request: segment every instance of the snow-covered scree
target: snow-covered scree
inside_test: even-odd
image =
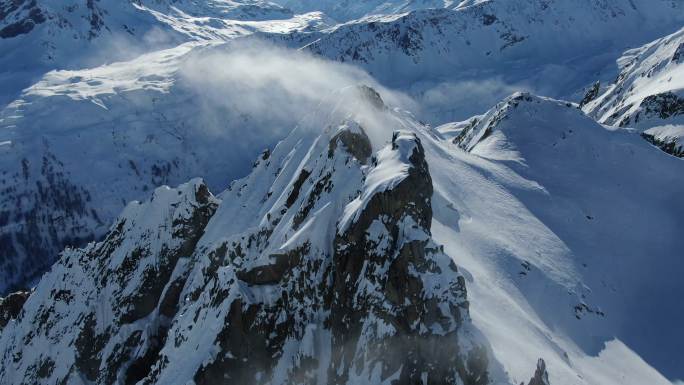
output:
[[[323,61],[304,54],[250,41],[250,46],[238,43],[226,45],[192,43],[142,56],[132,61],[122,62],[87,70],[51,72],[0,113],[0,197],[0,293],[15,286],[28,285],[51,265],[65,245],[80,246],[91,240],[101,237],[129,200],[146,198],[151,190],[163,184],[175,185],[201,174],[212,189],[223,190],[230,181],[248,173],[254,155],[283,138],[302,116],[320,104],[329,105],[334,102],[320,97],[363,80],[379,89],[395,105],[404,103],[404,98],[377,85],[362,71],[345,65]]]
[[[675,33],[638,48],[626,52],[617,62],[621,71],[616,81],[608,86],[600,93],[600,85],[595,86],[587,95],[583,109],[601,123],[624,127],[631,127],[639,129],[645,138],[668,153],[680,157],[684,157],[684,28]]]
[[[630,131],[606,129],[586,116],[573,104],[518,93],[469,123],[449,125],[448,137],[415,121],[408,113],[388,107],[371,87],[347,88],[336,95],[339,101],[354,93],[355,105],[322,106],[273,149],[260,155],[251,173],[214,198],[198,179],[177,189],[159,188],[149,202],[131,204],[111,229],[105,240],[81,250],[67,250],[2,332],[0,383],[53,383],[66,378],[69,383],[113,383],[206,384],[230,380],[237,383],[443,383],[446,378],[465,383],[598,384],[666,384],[670,383],[629,348],[664,367],[668,359],[657,352],[677,352],[682,313],[671,306],[683,294],[676,284],[682,261],[670,251],[682,248],[676,230],[684,226],[684,209],[675,196],[682,188],[682,162],[661,152]],[[655,325],[650,335],[639,334],[645,325]],[[319,123],[324,133],[307,128]]]

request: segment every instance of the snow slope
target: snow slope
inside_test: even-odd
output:
[[[618,62],[621,71],[615,83],[607,85],[601,94],[596,96],[582,107],[586,112],[602,123],[616,126],[636,128],[643,132],[644,137],[667,152],[680,157],[684,154],[684,28],[674,33],[638,48],[625,52]]]
[[[682,269],[682,261],[673,251],[681,248],[681,238],[676,234],[682,226],[683,205],[677,196],[682,187],[679,177],[681,161],[661,153],[640,138],[636,131],[606,129],[582,114],[574,104],[518,94],[504,101],[464,129],[453,142],[476,156],[477,161],[467,158],[472,168],[486,177],[478,179],[444,164],[431,169],[444,170],[445,187],[436,189],[452,199],[444,202],[445,208],[434,212],[447,212],[450,206],[459,212],[450,219],[444,219],[443,235],[435,235],[455,256],[458,250],[469,257],[461,261],[461,266],[474,275],[470,293],[473,299],[473,318],[489,325],[494,350],[506,357],[520,356],[519,349],[539,338],[554,346],[556,362],[551,361],[554,354],[540,354],[551,368],[576,365],[576,354],[594,355],[603,349],[604,344],[616,337],[668,376],[676,378],[682,375],[679,367],[682,313],[675,304],[683,293],[677,273]],[[520,327],[527,323],[545,327],[521,333]],[[589,383],[605,383],[589,373],[582,373]],[[550,368],[552,383],[561,381],[554,373]],[[478,297],[477,291],[499,305]],[[608,342],[605,349],[620,349]],[[539,318],[530,318],[530,307]],[[503,327],[500,319],[510,320]],[[565,345],[570,338],[575,346]]]

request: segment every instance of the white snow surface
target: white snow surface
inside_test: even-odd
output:
[[[606,129],[582,114],[573,104],[518,93],[485,114],[479,127],[483,132],[491,121],[487,117],[499,116],[488,135],[468,143],[471,157],[452,150],[447,161],[433,159],[430,164],[435,186],[435,214],[434,237],[472,277],[468,282],[473,320],[485,333],[516,383],[526,380],[522,362],[534,359],[525,352],[532,345],[546,352],[536,354],[546,359],[552,383],[605,383],[574,362],[594,357],[605,349],[612,349],[609,342],[617,337],[638,354],[629,353],[635,368],[644,366],[639,356],[673,371],[680,356],[675,346],[680,337],[681,310],[671,306],[681,294],[676,271],[682,270],[682,260],[670,251],[681,247],[681,240],[675,233],[681,226],[684,207],[675,194],[682,189],[677,175],[683,163],[651,147],[634,132]],[[659,375],[651,379],[655,383],[668,383]],[[619,382],[637,380],[620,376]],[[644,328],[659,331],[644,334]]]

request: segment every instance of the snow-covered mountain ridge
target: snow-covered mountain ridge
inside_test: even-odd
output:
[[[215,101],[222,98],[202,96],[202,86],[183,87],[182,68],[188,57],[200,56],[218,41],[257,33],[262,38],[363,67],[414,97],[420,119],[440,123],[465,113],[480,112],[504,95],[530,84],[544,84],[545,94],[568,94],[594,80],[585,65],[597,69],[597,60],[577,60],[576,79],[563,86],[551,83],[572,78],[565,69],[562,79],[557,73],[567,59],[608,47],[643,39],[643,34],[615,33],[613,25],[641,23],[659,31],[678,20],[677,2],[622,4],[569,3],[561,1],[512,3],[492,1],[448,5],[434,10],[422,5],[409,13],[368,17],[331,28],[326,27],[330,22],[321,12],[302,15],[287,14],[285,8],[265,2],[214,1],[200,4],[188,1],[166,2],[92,2],[92,8],[64,0],[56,3],[28,2],[4,13],[7,23],[29,8],[52,16],[26,33],[0,41],[9,47],[3,56],[13,64],[3,67],[10,79],[25,79],[14,64],[31,69],[32,64],[16,58],[27,54],[39,61],[42,55],[27,50],[53,50],[64,58],[80,58],[70,51],[91,52],[84,47],[110,47],[105,40],[118,37],[123,24],[136,30],[123,34],[141,39],[150,31],[167,45],[189,40],[198,40],[126,61],[88,69],[47,73],[2,111],[0,149],[4,162],[6,189],[2,212],[9,218],[0,241],[5,289],[24,283],[44,271],[64,245],[77,245],[100,236],[129,199],[142,199],[148,190],[165,183],[174,185],[201,174],[211,186],[222,189],[231,178],[238,177],[254,153],[280,139],[268,135],[259,139],[271,126],[293,126],[301,116],[292,115],[279,122],[254,120],[256,113]],[[228,138],[214,133],[227,127],[256,132],[227,154],[220,148],[232,145]],[[89,18],[96,13],[103,26],[93,33]],[[99,164],[101,177],[87,172],[90,164]],[[73,192],[63,197],[47,193],[57,188]],[[60,58],[48,53],[52,65],[65,65]],[[71,143],[85,143],[78,154],[70,149]],[[224,175],[213,172],[223,167],[235,170]],[[49,175],[59,175],[59,181],[48,181]]]
[[[199,42],[151,53],[132,60],[86,70],[51,72],[0,113],[0,157],[3,168],[1,212],[4,219],[0,224],[0,263],[1,269],[0,291],[27,285],[45,271],[65,246],[83,245],[87,241],[101,237],[129,200],[144,199],[154,188],[166,184],[175,185],[201,174],[209,186],[220,191],[231,181],[249,172],[253,155],[273,145],[300,120],[303,113],[320,103],[320,94],[368,77],[360,71],[322,62],[271,47],[243,48]],[[261,87],[255,87],[253,71],[272,72],[274,67],[283,72],[275,78],[281,83],[262,82]],[[303,89],[296,83],[323,71],[336,72],[328,80]],[[278,105],[264,112],[261,105],[264,99]]]
[[[680,229],[684,228],[682,165],[682,2],[678,0],[522,0],[308,2],[283,0],[21,1],[0,1],[0,94],[0,222],[0,292],[0,378],[0,384],[194,384],[226,382],[276,384],[436,383],[497,384],[671,384],[681,377],[682,310],[676,306],[683,294]]]
[[[208,383],[224,377],[261,383],[402,383],[459,378],[465,383],[517,383],[529,380],[538,357],[542,357],[551,383],[669,383],[624,345],[639,347],[641,354],[672,350],[678,325],[661,322],[678,316],[657,305],[635,318],[633,308],[643,306],[645,298],[673,301],[681,292],[660,292],[655,282],[677,282],[676,256],[668,252],[679,242],[670,232],[682,225],[682,208],[663,186],[681,186],[681,161],[662,153],[631,132],[609,131],[587,118],[574,104],[521,94],[510,97],[478,120],[474,133],[488,127],[489,135],[476,135],[466,153],[434,129],[423,126],[404,112],[387,107],[375,90],[361,87],[360,97],[314,113],[273,150],[260,155],[251,174],[214,198],[199,179],[175,189],[158,188],[149,202],[130,204],[103,241],[81,250],[67,250],[25,303],[22,312],[2,330],[3,362],[0,378],[5,382],[79,382],[81,377],[96,383]],[[658,323],[658,335],[643,340],[632,332],[645,323]],[[636,249],[646,238],[654,244],[647,257]],[[578,189],[577,177],[597,185],[593,191]],[[632,218],[646,214],[649,227],[634,227]],[[633,188],[616,202],[615,190],[626,184]],[[624,264],[618,275],[609,268],[618,257]],[[624,365],[629,381],[611,371]],[[323,133],[306,129],[323,121]],[[342,101],[357,91],[347,90],[337,96]],[[637,276],[645,285],[631,287]],[[629,173],[619,172],[629,160]]]
[[[364,120],[340,110],[331,113],[330,124],[322,135],[302,135],[297,131],[259,159],[251,175],[215,199],[198,179],[176,189],[158,188],[150,202],[130,204],[103,241],[82,250],[67,250],[24,305],[24,312],[3,330],[1,382],[77,382],[83,379],[97,383],[214,383],[220,378],[259,383],[331,383],[445,381],[479,384],[488,383],[486,350],[470,325],[464,282],[454,263],[431,238],[431,180],[420,140],[411,132],[395,132],[390,143],[371,161],[372,145],[363,128]],[[371,113],[385,115],[384,104],[373,104]],[[343,214],[351,219],[336,227],[334,220]],[[51,354],[40,351],[44,345],[52,345]],[[11,360],[17,354],[23,355],[21,362]]]
[[[674,33],[638,48],[626,52],[618,61],[621,71],[614,84],[608,85],[601,95],[597,90],[593,95],[589,95],[583,109],[602,123],[624,127],[633,127],[643,131],[643,136],[670,154],[680,157],[684,156],[684,28]]]

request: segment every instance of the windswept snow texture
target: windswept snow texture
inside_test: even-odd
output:
[[[522,346],[529,344],[534,335],[554,335],[542,327],[527,334],[520,331],[512,309],[520,309],[522,317],[529,319],[529,310],[512,304],[518,295],[537,312],[533,324],[550,326],[552,330],[560,330],[577,345],[566,348],[557,336],[551,338],[561,361],[573,362],[573,352],[594,355],[603,349],[604,343],[616,337],[666,374],[673,377],[681,376],[679,343],[684,337],[679,326],[684,318],[682,309],[673,305],[684,292],[679,278],[684,262],[676,251],[682,248],[682,238],[677,235],[684,226],[684,205],[679,196],[684,186],[681,180],[682,161],[662,153],[645,142],[636,132],[606,129],[582,114],[574,104],[519,94],[506,100],[467,126],[453,142],[479,158],[473,165],[488,177],[481,182],[456,183],[464,178],[445,163],[432,169],[445,170],[445,192],[459,201],[445,201],[459,211],[458,232],[448,227],[452,219],[444,225],[444,236],[455,237],[451,243],[436,235],[454,255],[465,248],[472,257],[460,262],[473,276],[470,293],[473,299],[473,317],[490,325],[499,337]],[[487,300],[477,300],[478,282],[483,285],[482,295],[494,298],[505,293],[508,298],[498,306],[490,304],[480,308]],[[495,352],[520,357],[519,347],[499,347],[493,342]],[[559,372],[551,369],[552,383],[557,383]],[[556,366],[548,354],[542,354],[551,368]],[[496,186],[490,195],[483,195],[490,185]],[[482,270],[489,264],[497,265],[494,271]],[[588,383],[603,383],[597,379]]]

